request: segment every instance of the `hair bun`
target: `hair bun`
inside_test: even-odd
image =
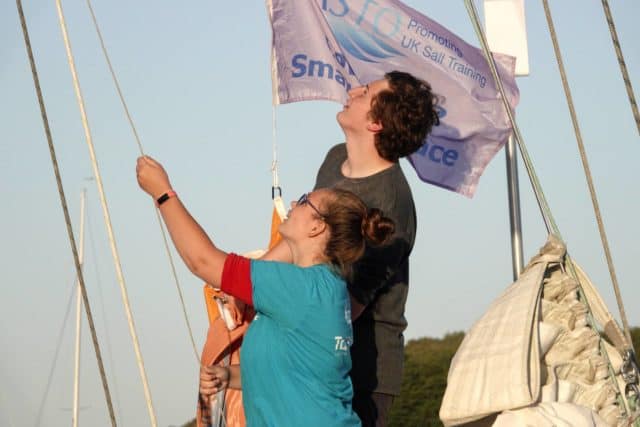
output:
[[[362,231],[365,238],[374,245],[383,245],[389,241],[395,230],[395,225],[393,221],[383,215],[382,211],[376,208],[369,209],[365,218],[363,218],[362,225]]]

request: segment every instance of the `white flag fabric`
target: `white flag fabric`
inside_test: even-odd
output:
[[[346,103],[349,89],[383,78],[386,72],[396,70],[408,72],[430,83],[439,100],[438,107],[440,125],[435,127],[422,148],[408,158],[423,181],[472,197],[479,179],[487,164],[505,143],[511,132],[510,123],[486,61],[481,50],[470,45],[437,23],[397,0],[267,0],[273,32],[272,65],[275,104],[317,99],[323,99]],[[514,75],[515,58],[493,53],[511,108],[515,108],[519,97]]]

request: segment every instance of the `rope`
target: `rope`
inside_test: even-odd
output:
[[[126,116],[134,135],[139,151],[141,155],[145,155],[140,138],[124,97],[123,93],[108,53],[90,0],[86,1],[100,42],[101,48],[105,58]],[[179,297],[184,319],[187,327],[194,354],[199,365],[200,360],[191,325],[188,316],[181,286],[178,277],[174,261],[172,257],[168,240],[159,211],[154,204],[154,209],[162,236],[166,252],[168,257],[171,270]]]
[[[69,240],[74,260],[77,276],[82,292],[83,301],[91,334],[93,344],[99,369],[108,409],[112,426],[116,427],[116,422],[114,414],[105,371],[88,298],[78,254],[65,195],[56,156],[39,80],[25,18],[21,0],[16,0],[17,7],[33,78],[49,149],[61,204],[64,215]]]
[[[279,182],[278,170],[277,147],[276,120],[276,106],[275,103],[272,107],[272,154],[273,158],[271,167],[272,177],[272,199],[274,199],[276,195],[276,189],[279,193],[278,196],[281,196],[281,188]]]
[[[632,111],[639,133],[640,133],[640,115],[627,69],[618,38],[617,33],[608,2],[607,0],[601,0],[611,35],[613,45],[615,49],[617,58],[619,64]]]
[[[625,336],[628,341],[627,346],[632,342],[628,323],[609,246],[607,237],[590,168],[577,118],[561,54],[551,14],[547,0],[542,0],[558,66],[575,133],[581,159],[591,198],[601,240],[614,290],[624,329]]]
[[[559,230],[553,217],[534,169],[532,161],[525,146],[524,141],[510,106],[509,106],[502,82],[499,76],[484,33],[481,27],[477,11],[472,0],[465,0],[465,5],[467,9],[477,36],[482,46],[483,51],[497,87],[501,95],[505,109],[513,129],[515,139],[518,145],[521,154],[539,207],[548,233],[553,233],[559,236]]]
[[[97,185],[113,258],[128,322],[129,330],[133,343],[140,375],[142,380],[146,401],[152,427],[157,427],[156,417],[154,411],[143,361],[135,329],[133,318],[129,304],[128,296],[111,222],[101,177],[96,158],[83,99],[78,79],[61,3],[61,0],[56,0],[56,5],[61,28],[77,100],[85,133],[86,140]]]

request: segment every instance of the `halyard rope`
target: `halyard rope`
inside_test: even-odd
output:
[[[129,110],[108,53],[90,0],[86,1],[100,42],[102,51],[106,60],[120,100],[133,133],[141,155],[145,154],[135,125]],[[154,209],[162,236],[163,241],[178,294],[183,314],[196,360],[200,363],[200,360],[191,325],[188,316],[180,283],[178,277],[174,261],[172,257],[166,232],[158,209],[154,207]]]

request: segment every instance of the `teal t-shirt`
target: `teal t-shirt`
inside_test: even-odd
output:
[[[330,426],[361,426],[360,420],[350,407],[354,391],[348,374],[351,368],[350,349],[352,341],[350,302],[344,281],[324,264],[303,268],[291,264],[251,260],[251,277],[256,315],[245,336],[241,352],[241,377],[244,407],[248,426],[293,426],[297,427]]]

